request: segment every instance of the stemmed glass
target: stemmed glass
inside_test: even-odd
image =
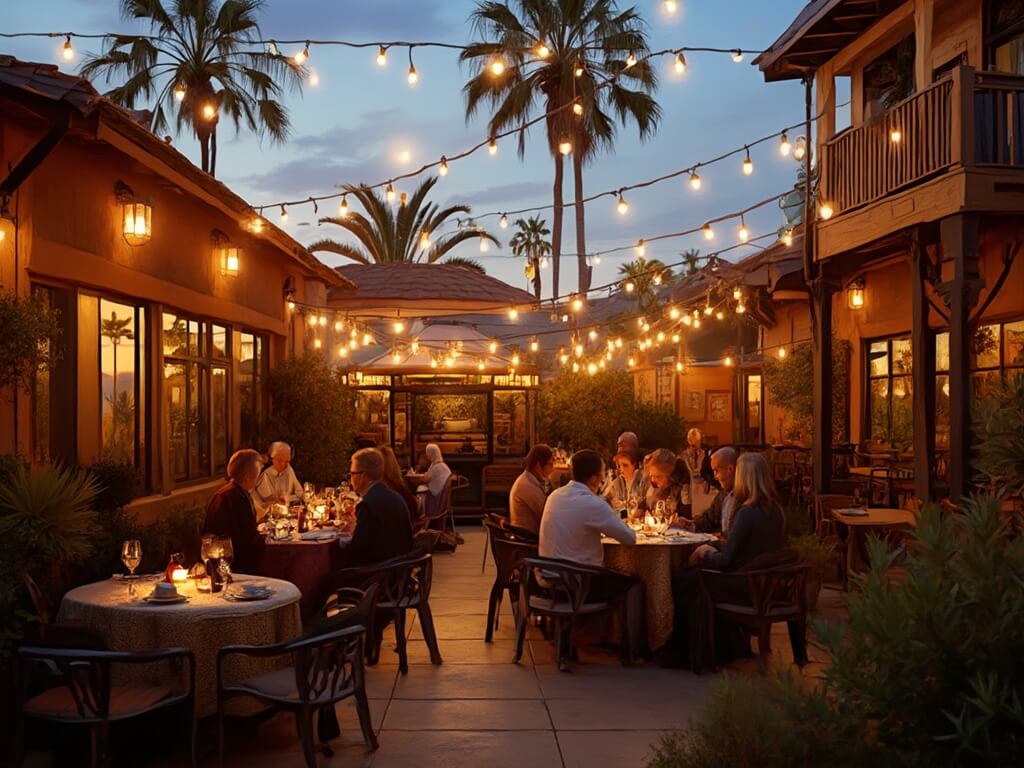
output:
[[[638,512],[639,508],[639,501],[637,497],[631,494],[628,497],[626,501],[627,522],[631,527],[635,527],[637,523]]]
[[[232,580],[232,575],[230,567],[233,557],[233,544],[230,538],[221,538],[222,551],[218,566],[219,572],[223,582],[225,595],[227,594],[227,588]]]
[[[134,539],[132,540],[125,540],[122,545],[121,559],[124,564],[129,570],[128,591],[129,597],[134,597],[136,593],[135,582],[135,572],[141,561],[142,553],[141,542]]]

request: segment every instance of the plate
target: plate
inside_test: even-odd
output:
[[[262,592],[246,592],[242,590],[236,590],[227,592],[224,596],[228,599],[238,601],[255,601],[268,599],[273,593],[270,589]]]
[[[188,602],[189,598],[188,596],[179,594],[173,597],[162,598],[149,595],[142,598],[143,601],[150,604],[176,604]]]
[[[849,508],[837,510],[840,515],[854,517],[865,517],[869,516],[869,512],[865,509],[861,508]]]
[[[112,574],[112,580],[120,582],[137,581],[156,577],[162,575],[162,571],[161,573],[143,574],[136,574],[133,576],[129,574],[119,573]]]
[[[332,540],[336,538],[338,534],[332,531],[308,531],[299,535],[300,540],[318,542]]]

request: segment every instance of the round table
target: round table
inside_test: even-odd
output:
[[[836,509],[831,511],[832,517],[838,523],[848,527],[847,545],[847,574],[863,570],[864,564],[861,554],[867,534],[873,531],[916,527],[917,519],[915,513],[908,510],[893,508],[857,508],[858,514],[843,514],[844,510]]]
[[[301,594],[300,609],[303,616],[309,616],[321,609],[329,593],[331,575],[341,567],[341,549],[351,541],[351,533],[343,533],[324,540],[303,540],[297,537],[283,541],[268,541],[264,551],[262,573],[270,577],[290,582],[299,588]]]
[[[637,577],[643,582],[645,590],[645,614],[648,649],[655,650],[666,644],[673,633],[674,605],[672,590],[672,573],[686,566],[689,558],[696,546],[709,540],[705,536],[685,537],[667,537],[638,533],[637,543],[633,545],[624,545],[613,539],[603,539],[605,567]]]
[[[111,579],[82,586],[68,592],[63,598],[57,620],[80,623],[104,636],[109,650],[136,651],[169,647],[186,647],[194,653],[196,665],[196,716],[201,717],[216,713],[216,656],[221,647],[234,644],[269,645],[293,639],[300,633],[299,589],[288,581],[235,574],[235,583],[250,582],[264,584],[274,593],[265,600],[239,602],[226,600],[220,594],[198,593],[191,582],[179,590],[190,598],[186,603],[163,605],[150,604],[138,598],[129,598],[127,583]],[[263,659],[233,655],[224,666],[226,682],[232,682],[273,670],[287,663],[287,658]],[[118,675],[142,675],[147,683],[166,682],[151,679],[158,671],[143,665],[138,669],[117,669]],[[139,597],[149,594],[157,579],[143,579],[136,583]],[[239,699],[238,704],[252,706],[253,702]]]

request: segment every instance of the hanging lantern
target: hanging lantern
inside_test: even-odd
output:
[[[152,205],[150,201],[137,198],[131,188],[119,181],[115,187],[116,199],[121,209],[122,229],[122,235],[126,243],[134,247],[145,244],[152,238]]]
[[[864,281],[858,278],[847,285],[847,299],[849,308],[855,310],[863,308],[865,303],[865,290]]]
[[[531,260],[526,262],[524,266],[524,273],[527,280],[532,281],[535,279],[536,273],[536,267],[534,262]]]
[[[221,230],[214,229],[211,235],[214,248],[214,259],[222,275],[229,277],[238,277],[242,250],[232,245],[228,237]]]

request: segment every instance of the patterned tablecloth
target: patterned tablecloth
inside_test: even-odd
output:
[[[656,650],[668,642],[673,632],[674,604],[672,590],[672,572],[686,567],[689,556],[698,545],[710,539],[705,536],[670,538],[640,534],[636,545],[623,545],[612,539],[604,539],[604,563],[607,568],[638,577],[643,583],[645,590],[645,606],[647,645],[649,649]]]
[[[126,583],[112,580],[85,585],[70,591],[63,597],[57,620],[80,622],[105,637],[109,650],[136,651],[169,647],[186,647],[194,653],[196,662],[196,715],[202,717],[216,713],[216,656],[221,647],[234,644],[268,645],[292,639],[300,633],[299,589],[291,583],[271,578],[237,575],[234,581],[266,584],[274,593],[265,600],[242,602],[228,601],[218,594],[198,593],[190,582],[181,591],[191,599],[185,604],[155,605],[129,598]],[[259,659],[233,655],[225,665],[225,676],[229,682],[270,671],[284,664],[286,659]],[[138,675],[144,677],[136,682],[155,683],[168,682],[153,679],[154,675],[166,674],[166,668],[156,669],[144,667],[129,669],[123,666],[117,675]],[[253,703],[239,698],[233,712],[253,711]],[[143,580],[138,586],[139,597],[151,591],[155,580]]]
[[[320,610],[329,594],[332,575],[341,567],[342,548],[351,541],[351,534],[344,534],[339,537],[321,541],[310,540],[274,541],[266,545],[261,572],[270,577],[290,582],[298,587],[302,595],[300,605],[302,616],[308,617]]]

